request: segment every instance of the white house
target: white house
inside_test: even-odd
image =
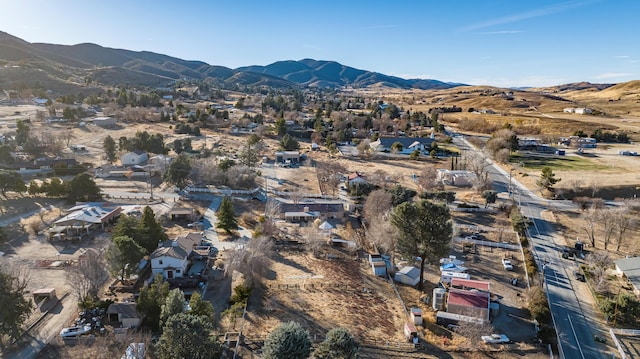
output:
[[[121,156],[121,163],[123,166],[144,164],[148,159],[149,158],[147,153],[143,151],[137,150],[136,151],[127,153]]]
[[[116,119],[111,117],[97,117],[92,120],[92,121],[94,125],[106,128],[111,127],[113,127],[117,125]]]
[[[171,279],[183,277],[189,263],[189,257],[192,252],[194,247],[199,245],[201,241],[201,234],[197,233],[189,233],[178,236],[175,240],[162,243],[150,256],[151,261],[152,275],[160,274],[166,279]]]

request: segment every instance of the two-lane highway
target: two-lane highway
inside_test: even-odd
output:
[[[528,235],[533,254],[544,279],[544,288],[548,298],[555,328],[558,334],[560,357],[570,359],[597,359],[605,357],[597,347],[593,337],[598,331],[595,318],[585,317],[594,313],[590,310],[585,311],[574,289],[574,285],[584,285],[574,280],[575,263],[564,259],[560,255],[562,247],[555,242],[554,229],[552,225],[542,218],[542,212],[552,206],[557,210],[571,209],[574,204],[564,201],[548,201],[537,196],[511,176],[510,173],[498,166],[480,151],[476,149],[461,136],[453,136],[454,143],[466,151],[473,151],[481,156],[474,156],[481,159],[489,164],[485,169],[493,185],[494,190],[501,192],[507,192],[511,189],[511,194],[518,205],[523,215],[530,220],[531,224],[528,228]]]

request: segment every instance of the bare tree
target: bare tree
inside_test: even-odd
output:
[[[598,209],[598,223],[602,231],[604,245],[604,249],[607,250],[608,246],[610,243],[615,231],[614,212],[615,210],[610,209],[606,208]]]
[[[594,178],[590,184],[591,192],[591,197],[593,198],[595,197],[597,192],[599,188],[598,186],[597,179]]]
[[[604,293],[608,291],[608,282],[607,269],[610,268],[613,262],[608,253],[604,252],[600,252],[592,251],[588,257],[588,261],[592,274],[594,286],[595,291],[599,293]]]
[[[73,131],[69,129],[63,131],[61,131],[63,132],[59,135],[61,140],[66,144],[66,148],[70,146],[70,142],[75,136],[73,135]]]
[[[488,171],[491,165],[480,153],[472,151],[468,151],[464,153],[466,155],[465,161],[467,169],[475,174],[476,178],[474,185],[474,188],[479,192],[486,189],[489,189],[490,183],[488,176]]]
[[[336,162],[318,162],[316,169],[317,176],[319,181],[322,193],[326,193],[331,190],[332,195],[335,196],[335,192],[341,180],[341,176],[346,170],[342,165]]]
[[[236,271],[240,273],[244,276],[246,286],[255,287],[260,283],[260,279],[264,278],[269,271],[271,263],[270,257],[274,252],[273,242],[269,237],[263,236],[259,236],[250,240],[245,247],[232,250],[229,254],[229,259],[226,264],[226,269],[227,273],[232,273]]]
[[[377,248],[379,252],[389,255],[391,258],[391,263],[395,263],[395,255],[398,238],[398,235],[396,229],[385,215],[380,215],[373,217],[366,227],[366,235],[370,242]]]
[[[80,301],[86,298],[97,298],[99,290],[108,277],[108,273],[105,269],[105,263],[101,252],[93,249],[88,249],[79,261],[77,266],[71,268],[67,275],[67,281],[69,285],[75,292]]]
[[[370,175],[368,177],[369,182],[383,189],[386,189],[389,182],[390,178],[389,174],[382,170],[378,169],[375,171]]]
[[[356,147],[358,154],[358,156],[362,159],[368,159],[372,156],[374,151],[371,147],[370,145],[370,141],[367,139],[363,139]]]
[[[586,213],[582,216],[585,222],[582,227],[583,230],[587,235],[592,247],[595,248],[595,240],[596,224],[598,220],[599,214],[598,209],[593,205],[585,212]]]
[[[584,182],[583,180],[579,179],[573,179],[575,180],[570,180],[569,183],[574,194],[574,195],[577,194],[580,189],[580,188]]]
[[[420,179],[418,181],[419,186],[422,190],[426,191],[442,187],[442,183],[438,183],[437,178],[437,171],[435,167],[431,165],[426,165],[423,169],[420,175]]]
[[[370,223],[375,219],[386,218],[389,212],[392,208],[392,198],[391,194],[384,190],[380,189],[372,192],[368,195],[363,210],[365,219]]]
[[[296,185],[293,189],[287,192],[287,196],[289,197],[294,204],[299,204],[301,200],[305,197],[305,194],[300,186]]]
[[[320,231],[319,229],[313,226],[305,228],[305,244],[308,250],[312,253],[315,258],[320,258],[321,250],[323,248],[325,241],[324,242],[325,236]]]
[[[487,322],[479,323],[468,322],[464,322],[460,321],[457,327],[453,327],[455,333],[465,338],[466,343],[469,348],[473,348],[477,346],[481,341],[481,336],[486,335],[492,334],[494,330],[491,324]]]
[[[631,209],[629,205],[626,205],[615,210],[614,209],[612,221],[614,222],[616,238],[616,251],[619,251],[621,246],[625,239],[625,234],[628,229],[634,226],[637,221],[635,217],[631,215]]]

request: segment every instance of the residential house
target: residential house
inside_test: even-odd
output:
[[[455,170],[437,169],[437,181],[442,183],[448,185],[459,187],[465,187],[472,186],[476,181],[477,177],[474,172],[463,170]]]
[[[108,308],[106,312],[107,318],[109,322],[114,323],[121,323],[121,327],[126,328],[138,328],[142,322],[142,318],[136,309],[136,303],[132,302],[119,302],[115,303],[112,303]]]
[[[461,315],[474,317],[482,320],[488,323],[490,312],[490,293],[473,288],[469,290],[463,289],[449,288],[446,311],[450,313]],[[456,279],[460,281],[465,279]],[[452,285],[454,282],[452,278]]]
[[[136,151],[127,153],[121,156],[121,157],[120,161],[123,166],[144,164],[149,159],[148,155],[145,151],[137,150]]]
[[[275,154],[275,162],[278,163],[299,163],[300,161],[300,152],[298,151],[276,151]]]
[[[115,127],[117,124],[116,119],[111,117],[97,117],[92,120],[88,120],[94,123],[93,124],[100,127],[107,128]]]
[[[54,238],[64,232],[68,235],[70,230],[75,230],[77,235],[82,230],[89,234],[90,228],[99,227],[103,230],[107,224],[114,223],[122,212],[122,208],[118,206],[114,207],[88,206],[74,211],[59,219],[54,222],[54,226],[48,230],[49,238]]]
[[[354,186],[360,184],[366,184],[367,182],[365,176],[357,172],[353,172],[346,176],[346,183],[347,187]]]
[[[640,296],[640,257],[633,257],[629,258],[625,258],[621,259],[615,261],[615,267],[618,275],[626,277],[632,285],[634,292],[637,296]]]
[[[427,153],[431,151],[431,145],[435,140],[431,138],[421,137],[412,138],[410,137],[380,137],[378,140],[370,143],[370,147],[377,152],[391,152],[393,144],[397,142],[403,147],[398,153],[401,154],[410,154],[416,150],[419,150],[420,152]]]
[[[164,241],[150,256],[152,275],[160,274],[167,280],[186,276],[186,272],[190,263],[190,257],[195,247],[201,243],[202,237],[201,233],[189,233],[178,236],[175,240]]]
[[[317,218],[328,219],[334,218],[337,219],[343,219],[345,216],[345,202],[340,200],[320,199],[316,199],[306,198],[299,201],[294,201],[289,199],[279,198],[272,199],[269,199],[277,202],[278,214],[281,219],[285,219],[289,221],[301,221],[313,220]]]

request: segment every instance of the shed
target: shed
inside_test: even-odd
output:
[[[56,293],[55,288],[41,288],[43,289],[33,290],[32,294],[36,303],[42,300],[46,300],[55,298],[56,297]]]
[[[136,309],[136,303],[126,302],[120,303],[112,303],[108,308],[106,313],[110,322],[121,322],[122,327],[137,328],[141,324],[142,318],[138,313]]]
[[[406,266],[403,268],[394,275],[394,280],[398,282],[412,286],[414,286],[418,284],[420,280],[420,269],[412,266]]]
[[[412,307],[410,310],[411,313],[410,314],[412,322],[417,325],[422,325],[423,321],[422,314],[422,309],[416,307]]]
[[[194,209],[192,208],[178,207],[174,207],[169,211],[169,215],[172,221],[173,220],[186,220],[190,218],[194,213]]]
[[[298,163],[300,160],[300,155],[299,151],[276,151],[275,154],[276,160],[274,160],[278,163],[284,163],[288,161],[292,163]]]

